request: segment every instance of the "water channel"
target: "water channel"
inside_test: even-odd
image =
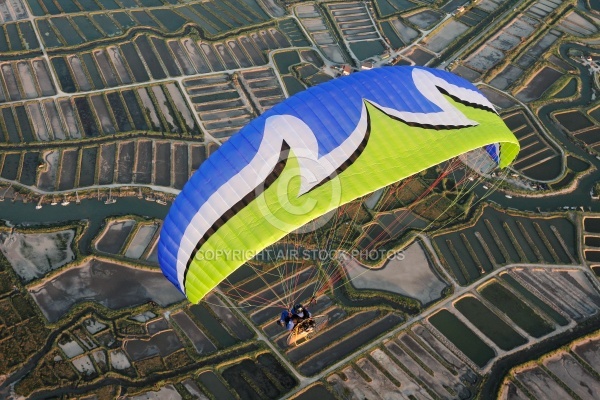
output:
[[[39,210],[35,210],[36,203],[8,202],[0,203],[0,219],[9,221],[13,224],[46,224],[80,220],[88,220],[90,225],[79,244],[80,253],[88,255],[91,241],[98,231],[107,217],[131,214],[154,218],[164,219],[168,211],[168,207],[136,197],[118,198],[117,203],[106,205],[100,201],[93,199],[82,200],[80,205],[72,203],[67,206],[45,206]],[[581,179],[576,190],[570,193],[556,194],[550,193],[542,197],[520,197],[515,195],[512,199],[506,198],[502,192],[494,193],[486,198],[506,208],[512,208],[525,211],[552,211],[565,206],[574,207],[584,206],[585,210],[600,211],[600,201],[593,201],[590,196],[590,190],[598,179],[598,173],[591,173]],[[589,48],[574,43],[567,43],[560,46],[561,56],[579,70],[582,83],[581,97],[577,100],[549,104],[540,110],[539,115],[544,125],[561,144],[566,149],[591,163],[600,171],[600,161],[569,140],[566,134],[553,124],[549,115],[555,111],[590,104],[592,90],[592,78],[585,67],[571,60],[567,55],[570,48],[586,52]],[[475,191],[481,198],[487,191],[479,186]]]
[[[9,221],[12,225],[21,224],[27,225],[52,224],[59,224],[64,222],[85,220],[89,221],[89,225],[79,243],[79,251],[85,255],[89,254],[90,242],[97,233],[106,218],[113,216],[118,216],[131,214],[145,217],[165,219],[169,207],[135,197],[118,198],[117,203],[109,204],[93,199],[82,200],[80,204],[71,203],[67,206],[53,206],[47,205],[36,211],[36,203],[32,202],[27,203],[6,201],[0,204],[0,220]]]
[[[560,46],[559,50],[562,58],[578,70],[582,82],[581,95],[579,99],[572,101],[562,101],[549,104],[541,108],[538,115],[544,125],[563,148],[584,159],[600,170],[600,161],[569,140],[568,136],[552,122],[550,116],[554,111],[569,109],[580,106],[588,106],[591,102],[593,79],[588,70],[582,65],[575,62],[568,57],[569,48],[586,53],[591,49],[578,44],[566,43]],[[595,182],[600,179],[597,173],[591,173],[581,179],[576,190],[570,193],[562,194],[549,194],[543,197],[516,197],[507,200],[501,192],[496,192],[487,198],[506,207],[510,207],[525,211],[536,211],[538,208],[543,211],[551,211],[565,206],[574,207],[582,206],[587,210],[600,211],[600,202],[591,200],[590,192]],[[480,196],[484,194],[484,190],[480,187],[476,190]]]

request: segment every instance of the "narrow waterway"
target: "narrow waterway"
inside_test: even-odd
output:
[[[66,206],[56,205],[44,205],[42,209],[36,210],[36,203],[23,203],[19,201],[14,202],[6,201],[0,204],[0,220],[10,221],[12,225],[21,224],[25,225],[54,224],[75,221],[85,220],[89,221],[89,226],[79,243],[79,250],[84,255],[89,254],[89,247],[92,239],[98,232],[104,220],[108,217],[132,214],[146,217],[164,219],[168,211],[169,207],[134,197],[118,198],[116,203],[109,204],[93,199],[85,199],[79,204],[72,203]]]
[[[600,160],[588,153],[570,140],[567,135],[552,122],[550,116],[554,111],[569,109],[580,106],[588,106],[591,102],[593,79],[586,67],[570,59],[568,53],[570,49],[578,50],[585,53],[590,52],[590,48],[575,43],[565,43],[560,46],[559,51],[563,59],[567,61],[573,67],[578,69],[582,84],[580,99],[551,103],[541,108],[538,115],[545,127],[564,148],[589,162],[600,171]],[[590,192],[595,182],[600,179],[597,171],[586,176],[580,181],[576,190],[571,193],[561,194],[549,194],[543,197],[529,198],[516,196],[512,199],[507,199],[502,192],[496,192],[487,198],[506,207],[510,207],[525,211],[537,211],[539,206],[540,211],[553,211],[560,207],[568,206],[573,207],[583,206],[585,210],[600,211],[600,201],[592,201]],[[480,196],[486,192],[480,187],[477,192]]]
[[[79,244],[81,254],[88,255],[91,241],[107,217],[130,214],[163,219],[167,214],[169,207],[134,197],[118,198],[116,203],[107,205],[100,201],[93,199],[82,200],[80,204],[71,204],[63,207],[59,205],[53,206],[46,205],[37,211],[34,203],[8,202],[0,203],[0,218],[15,224],[45,224],[81,220],[88,220],[90,224]],[[590,190],[598,179],[598,172],[586,176],[580,181],[577,190],[571,193],[559,194],[549,194],[543,197],[523,197],[515,196],[511,199],[506,198],[502,192],[494,193],[486,198],[504,207],[527,211],[536,212],[538,208],[542,211],[553,211],[565,206],[574,207],[584,206],[585,210],[600,211],[600,201],[591,201]],[[542,108],[539,113],[540,120],[564,148],[593,164],[600,171],[600,161],[569,140],[566,134],[551,122],[550,114],[555,111],[590,104],[593,82],[588,70],[582,65],[575,62],[567,56],[569,48],[589,52],[589,48],[574,43],[567,43],[560,46],[560,55],[574,67],[579,70],[582,83],[581,96],[578,100],[553,103]],[[475,192],[481,197],[488,191],[479,186]]]

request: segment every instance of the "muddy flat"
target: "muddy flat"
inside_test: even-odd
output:
[[[44,276],[50,271],[61,267],[75,258],[71,245],[74,237],[74,230],[65,230],[56,232],[33,234],[0,232],[0,250],[7,257],[16,273],[25,282]]]
[[[535,398],[541,399],[546,398],[568,399],[572,397],[550,376],[539,367],[535,366],[536,367],[525,369],[516,373],[517,378]]]
[[[561,352],[547,359],[542,363],[558,378],[577,394],[583,400],[594,400],[600,392],[600,381],[586,370],[573,356],[566,352]]]
[[[595,338],[585,340],[572,346],[571,349],[576,355],[580,357],[592,367],[598,373],[600,373],[600,337],[596,336]]]
[[[358,289],[370,289],[381,290],[399,294],[414,298],[425,304],[440,298],[442,290],[446,287],[446,283],[440,279],[430,266],[424,250],[419,243],[413,243],[399,255],[388,260],[381,268],[371,269],[348,255],[342,255],[343,259],[342,264],[349,276],[353,286]]]
[[[183,300],[183,295],[158,271],[143,270],[94,259],[90,259],[80,266],[68,269],[48,281],[31,288],[30,293],[42,312],[50,322],[55,322],[60,318],[74,305],[80,302],[87,301],[98,303],[113,310],[131,307],[153,301],[163,306],[169,305]]]

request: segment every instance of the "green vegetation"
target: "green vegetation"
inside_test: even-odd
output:
[[[521,336],[516,332],[505,322],[474,297],[468,296],[462,298],[455,303],[455,307],[476,327],[502,349],[507,351],[526,343],[526,339]]]
[[[0,295],[2,295],[6,294],[12,290],[12,286],[7,273],[3,272],[0,272]]]
[[[194,361],[188,354],[184,348],[167,356],[163,358],[163,361],[167,370],[178,369],[182,367],[190,364],[194,362]]]
[[[143,324],[133,321],[127,318],[123,318],[116,321],[116,327],[117,333],[124,336],[133,335],[141,335],[145,333],[145,328]]]
[[[479,290],[482,295],[496,307],[510,318],[520,327],[531,335],[537,338],[541,337],[553,331],[553,327],[545,320],[538,315],[535,311],[497,281],[494,280]]]
[[[418,215],[425,219],[439,223],[449,220],[453,220],[464,214],[464,210],[457,204],[443,194],[433,193],[428,196],[411,208]]]
[[[70,362],[66,361],[60,351],[55,350],[48,353],[40,362],[36,368],[17,383],[15,387],[16,394],[28,396],[37,390],[47,387],[57,387],[62,380],[70,382],[76,382],[78,377],[75,370]]]
[[[395,193],[396,197],[405,205],[408,205],[415,201],[428,187],[421,179],[409,179],[407,183],[400,186],[401,190],[396,190]]]
[[[477,365],[481,367],[485,366],[495,355],[494,351],[461,321],[457,317],[447,310],[443,309],[429,317],[428,321],[461,351]]]
[[[140,376],[147,376],[155,372],[163,371],[165,367],[160,356],[155,356],[135,363],[134,365]]]
[[[0,370],[4,374],[11,374],[30,357],[40,350],[41,346],[45,343],[50,332],[44,325],[37,309],[33,307],[30,297],[24,292],[15,290],[13,295],[0,299]],[[0,273],[0,277],[4,282],[1,286],[8,291],[18,287],[18,279],[4,254],[0,251]]]
[[[21,320],[25,320],[37,316],[32,305],[29,297],[20,296],[16,296],[11,298],[13,307],[17,312],[21,319]]]

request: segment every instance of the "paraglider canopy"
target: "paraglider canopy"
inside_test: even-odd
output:
[[[174,202],[162,228],[158,251],[159,262],[165,276],[193,302],[197,302],[235,270],[263,249],[312,220],[346,203],[457,156],[473,151],[487,155],[487,164],[504,168],[512,162],[519,150],[518,141],[494,110],[492,104],[470,83],[446,71],[417,67],[390,67],[366,71],[333,80],[292,96],[254,120],[226,142],[201,165]]]

